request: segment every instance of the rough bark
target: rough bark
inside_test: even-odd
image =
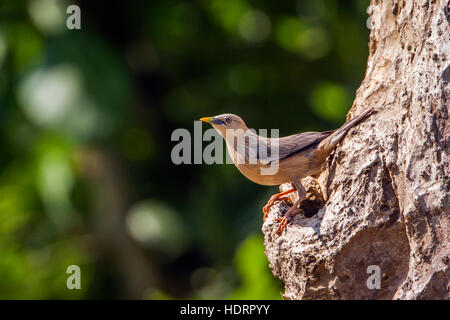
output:
[[[372,29],[370,34],[369,53],[366,73],[347,118],[355,116],[371,105],[378,111],[363,123],[352,129],[330,158],[327,168],[319,178],[320,188],[308,177],[309,200],[302,205],[306,215],[297,215],[281,236],[275,239],[272,235],[279,222],[272,221],[285,211],[286,205],[282,203],[272,209],[263,227],[266,251],[273,273],[285,283],[284,299],[449,299],[450,212],[449,195],[449,161],[448,108],[450,102],[450,4],[448,0],[423,1],[401,0],[371,0]],[[371,275],[366,269],[373,264],[379,266],[381,271],[381,289],[368,289],[366,282]]]

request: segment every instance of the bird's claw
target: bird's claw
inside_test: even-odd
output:
[[[278,237],[284,230],[289,222],[287,218],[285,217],[279,217],[281,218],[277,218],[273,221],[280,222],[279,226],[278,227],[274,233],[274,237]]]
[[[296,191],[297,190],[293,188],[283,192],[276,194],[271,197],[267,203],[263,208],[263,214],[264,212],[263,221],[265,221],[266,220],[269,210],[275,203],[281,201],[285,200],[291,202],[290,198],[285,196],[285,195]]]
[[[303,210],[298,208],[294,211],[289,212],[289,210],[285,215],[285,216],[274,219],[275,222],[280,222],[279,226],[278,227],[274,233],[274,237],[278,237],[284,231],[286,227],[291,221],[294,216],[299,213],[303,213]],[[292,209],[293,208],[289,209],[292,210]]]
[[[272,196],[272,197],[268,202],[263,208],[263,214],[264,212],[263,221],[265,221],[269,212],[269,210],[276,202],[283,201],[285,200],[290,202],[291,201],[289,197],[280,197]]]

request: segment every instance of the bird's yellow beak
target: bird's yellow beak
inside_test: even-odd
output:
[[[224,123],[223,121],[214,117],[204,117],[200,119],[201,121],[214,125],[214,124],[217,125],[223,125]]]
[[[204,117],[199,119],[203,122],[209,123],[213,122],[214,118],[212,117]]]

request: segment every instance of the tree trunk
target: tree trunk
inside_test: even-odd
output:
[[[369,107],[374,107],[378,112],[351,130],[332,156],[326,169],[319,178],[324,201],[317,186],[309,180],[309,199],[302,205],[306,215],[297,215],[279,238],[271,236],[279,223],[272,221],[282,213],[284,204],[273,207],[263,227],[266,251],[273,273],[285,283],[284,299],[449,299],[450,212],[449,197],[449,162],[448,107],[450,103],[450,0],[427,0],[423,1],[401,0],[371,0],[372,25],[366,74],[347,118],[356,116]],[[371,268],[380,268],[380,289],[372,288],[378,272]]]

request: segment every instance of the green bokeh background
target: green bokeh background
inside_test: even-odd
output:
[[[261,208],[277,188],[259,186],[248,181],[231,165],[173,165],[170,155],[175,142],[171,141],[171,134],[177,127],[193,131],[195,119],[227,112],[239,114],[251,128],[279,128],[282,136],[304,131],[333,129],[343,122],[364,74],[368,42],[367,14],[368,0],[352,1],[321,0],[307,1],[209,0],[119,1],[5,0],[0,3],[0,292],[1,299],[121,299],[281,299],[282,283],[272,276],[264,250],[261,228],[262,220]],[[76,3],[81,9],[81,30],[67,30],[66,7]],[[67,290],[68,265],[77,265],[81,267],[82,290]]]

